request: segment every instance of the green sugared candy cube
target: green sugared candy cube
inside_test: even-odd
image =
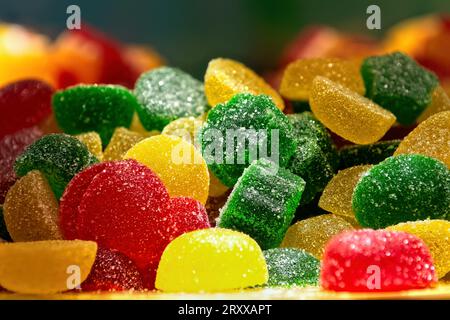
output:
[[[288,119],[275,105],[271,99],[265,95],[237,94],[225,104],[219,104],[209,112],[207,120],[200,133],[200,139],[202,146],[202,153],[209,167],[216,177],[225,185],[231,187],[236,183],[244,170],[255,159],[266,158],[282,167],[287,165],[296,148],[297,142],[294,138],[293,127]]]
[[[296,151],[290,160],[289,164],[287,167],[291,172],[301,177],[306,183],[305,190],[304,190],[300,204],[304,205],[312,201],[317,194],[323,191],[325,187],[334,175],[334,170],[317,142],[313,140],[304,140],[299,142]]]
[[[43,137],[31,144],[16,160],[14,168],[17,175],[22,176],[33,170],[39,170],[45,175],[57,198],[59,199],[69,181],[79,172],[98,161],[88,150],[86,146],[74,137],[64,134],[51,134]]]
[[[7,229],[6,224],[4,220],[3,207],[4,206],[0,205],[0,239],[7,241],[12,241],[11,237]]]
[[[121,86],[115,85],[79,85],[57,92],[53,97],[53,109],[57,123],[65,133],[74,134],[80,134],[86,132],[94,131],[98,133],[102,140],[103,148],[107,145],[116,127],[129,127],[131,123],[134,112],[138,105],[136,98],[129,90]]]
[[[433,90],[438,84],[438,78],[431,72],[422,67],[405,54],[398,52],[385,55],[369,57],[364,60],[361,68],[361,72],[366,88],[366,96],[381,106],[389,110],[396,116],[399,123],[405,125],[409,125],[414,124],[416,120],[429,104],[431,100]]]
[[[198,117],[209,109],[204,92],[203,83],[195,79],[188,74],[178,69],[169,67],[161,67],[142,74],[139,78],[136,83],[134,92],[139,102],[139,105],[136,110],[140,120],[145,129],[150,131],[155,130],[162,131],[163,128],[172,121],[182,117]]]
[[[376,165],[363,175],[357,184],[353,193],[352,204],[356,219],[361,226],[375,229],[382,228],[404,222],[431,219],[450,219],[450,172],[445,164],[433,158],[415,154],[410,155],[402,155],[391,157]]]
[[[218,227],[233,229],[247,234],[257,241],[262,249],[267,249],[274,248],[279,246],[288,228],[292,221],[304,189],[305,183],[303,179],[293,174],[287,169],[279,168],[276,164],[265,159],[261,159],[254,162],[246,169],[234,188],[221,212],[218,223]]]
[[[357,145],[345,146],[339,150],[339,170],[359,165],[372,164],[377,164],[389,157],[393,155],[399,144],[400,144],[401,140],[391,140],[389,141],[382,141],[367,145]]]
[[[267,266],[269,275],[267,286],[272,287],[311,286],[318,286],[320,270],[320,261],[310,254],[303,250],[292,248],[275,248],[263,251]]]

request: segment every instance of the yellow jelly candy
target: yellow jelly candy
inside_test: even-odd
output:
[[[213,107],[220,103],[225,103],[238,93],[248,93],[256,95],[264,94],[270,96],[277,107],[282,111],[285,107],[282,99],[278,93],[258,75],[253,71],[241,63],[230,59],[217,58],[210,61],[205,76],[205,94],[209,104]]]
[[[83,133],[75,136],[78,140],[85,144],[88,149],[97,159],[101,161],[103,157],[102,148],[102,142],[100,137],[98,133],[96,132],[86,132],[88,133]]]
[[[19,293],[28,294],[48,294],[66,291],[73,289],[83,282],[87,278],[95,259],[97,248],[97,243],[90,241],[75,240],[71,241],[56,240],[54,241],[44,241],[13,243],[4,243],[0,244],[0,285],[8,290]]]
[[[131,131],[139,133],[145,137],[149,137],[160,134],[160,132],[156,130],[148,131],[144,128],[136,112],[135,112],[133,116],[130,128]]]
[[[359,165],[339,171],[329,182],[325,188],[321,196],[318,204],[320,208],[337,215],[343,216],[355,219],[355,216],[352,207],[352,197],[354,188],[362,175],[372,167],[371,165]]]
[[[289,228],[281,244],[281,247],[291,247],[305,250],[315,256],[316,258],[321,259],[323,254],[325,245],[333,236],[345,231],[354,229],[352,225],[344,219],[338,216],[331,214],[326,214],[306,219],[297,222]]]
[[[264,284],[268,279],[268,271],[263,254],[256,241],[242,233],[226,229],[216,228],[199,230],[184,234],[172,241],[166,248],[161,258],[157,272],[155,288],[169,292],[215,292],[249,287]]]
[[[386,228],[389,230],[406,232],[415,235],[423,240],[430,250],[438,277],[441,278],[450,272],[450,222],[445,220],[426,220],[422,221],[418,221],[402,223]]]
[[[122,160],[127,151],[137,143],[146,137],[140,133],[131,131],[122,127],[118,127],[120,128],[116,128],[113,134],[109,143],[105,149],[103,157],[104,161]]]
[[[445,91],[441,86],[439,86],[433,91],[432,100],[430,104],[420,116],[418,119],[418,122],[421,122],[425,120],[431,116],[437,113],[445,111],[450,111],[450,99],[446,92]]]
[[[394,154],[394,155],[405,154],[420,154],[435,158],[443,162],[450,168],[450,111],[444,111],[431,116],[426,120],[419,124],[414,130],[409,133],[399,145]]]
[[[313,80],[311,91],[310,102],[311,109],[316,117],[320,121],[329,129],[345,139],[357,144],[369,144],[378,141],[389,129],[395,123],[396,118],[392,113],[376,104],[370,100],[358,94],[343,86],[324,77],[318,76]]]
[[[8,231],[14,241],[58,240],[62,238],[58,222],[59,212],[58,203],[52,190],[46,179],[42,173],[38,171],[31,171],[16,182],[7,193],[3,209],[5,222]]]
[[[356,62],[337,58],[311,58],[298,60],[288,65],[284,72],[280,87],[280,92],[282,96],[291,100],[300,101],[305,101],[309,100],[310,93],[313,80],[316,76],[323,76],[348,88],[361,95],[365,95],[365,87],[360,72],[359,66]]]
[[[124,159],[132,158],[147,166],[160,177],[167,189],[171,197],[184,196],[193,198],[205,205],[208,196],[209,182],[209,175],[206,163],[199,151],[191,144],[179,137],[164,135],[157,135],[141,141],[134,146],[125,154]]]

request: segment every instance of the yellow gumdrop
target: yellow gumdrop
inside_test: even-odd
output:
[[[352,219],[356,219],[352,207],[352,197],[354,189],[361,176],[373,166],[369,165],[359,165],[339,171],[329,182],[325,188],[319,200],[319,207],[334,214],[347,217]]]
[[[209,104],[213,107],[220,103],[225,103],[238,93],[248,93],[256,95],[263,94],[270,96],[277,107],[282,111],[285,107],[282,99],[278,93],[258,75],[253,71],[241,63],[230,59],[217,58],[210,61],[206,72],[204,81],[205,87],[205,94]]]
[[[345,139],[357,144],[369,144],[377,141],[384,136],[384,135],[395,122],[396,118],[392,113],[376,104],[370,100],[337,83],[330,80],[324,77],[318,76],[313,81],[311,90],[310,103],[311,109],[315,116],[320,121],[329,129]]]
[[[19,293],[28,294],[48,294],[66,291],[73,289],[87,278],[95,259],[97,248],[97,243],[90,241],[72,240],[74,241],[55,240],[57,241],[44,241],[13,243],[0,243],[0,285],[8,290]]]
[[[196,150],[194,146],[179,137],[164,135],[157,135],[141,141],[134,146],[125,154],[124,159],[132,158],[145,165],[158,175],[166,187],[171,197],[184,196],[193,198],[205,205],[208,196],[209,182],[209,175],[207,165],[200,152]]]
[[[450,168],[450,111],[444,111],[431,116],[426,120],[419,124],[414,130],[409,133],[399,145],[394,154],[394,155],[405,154],[420,154],[435,158],[443,162]]]
[[[100,137],[98,133],[96,132],[86,132],[88,133],[83,133],[75,136],[78,140],[82,142],[95,157],[100,161],[101,161],[103,157],[102,146],[102,142]]]
[[[450,222],[445,220],[426,220],[422,221],[418,221],[401,223],[397,225],[386,228],[389,230],[406,232],[415,235],[423,240],[430,250],[438,277],[441,278],[450,272]]]
[[[305,250],[315,256],[316,258],[321,259],[323,254],[326,243],[334,236],[344,231],[355,229],[352,225],[343,218],[332,214],[321,215],[296,222],[294,225],[290,226],[281,244],[281,247],[291,247]]]
[[[242,233],[226,229],[216,228],[199,230],[184,234],[172,241],[166,248],[161,258],[157,272],[155,288],[168,292],[214,292],[238,289],[265,284],[268,279],[268,272],[263,254],[256,241]]]
[[[300,101],[305,101],[309,100],[312,83],[316,76],[323,76],[348,88],[361,95],[365,95],[365,87],[360,73],[359,66],[356,62],[337,58],[312,58],[308,59],[303,59],[293,62],[286,67],[280,86],[280,92],[282,96],[291,100]]]
[[[433,92],[432,96],[432,100],[430,104],[426,109],[420,116],[417,121],[420,122],[424,121],[430,117],[431,116],[440,112],[446,111],[450,111],[450,99],[445,90],[440,86],[438,86]]]
[[[14,184],[7,193],[3,209],[4,218],[7,229],[11,237],[15,241],[24,241],[55,240],[62,239],[58,221],[59,217],[59,208],[57,200],[48,182],[42,173],[34,170],[28,173]]]
[[[146,137],[140,133],[131,131],[122,127],[118,127],[120,128],[116,128],[105,150],[103,155],[104,161],[109,161],[122,160],[127,151],[137,143]]]

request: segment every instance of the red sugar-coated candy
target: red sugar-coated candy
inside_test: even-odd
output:
[[[100,247],[99,246],[94,264],[87,279],[82,283],[81,287],[83,291],[114,291],[137,290],[143,290],[144,288],[142,278],[135,264],[127,257],[120,252]]]
[[[0,88],[0,138],[8,134],[11,134],[21,129],[30,127],[38,124],[51,114],[51,98],[54,91],[52,87],[45,83],[38,80],[29,79],[15,82]]]
[[[30,128],[23,129],[11,134],[7,135],[0,139],[0,203],[3,203],[7,192],[17,179],[16,175],[13,168],[16,159],[25,149],[29,145],[42,136],[44,134],[36,127],[32,127]]]
[[[339,234],[332,238],[326,246],[322,262],[321,277],[321,283],[322,287],[329,290],[362,292],[379,291],[394,291],[425,288],[430,286],[437,282],[434,266],[429,250],[422,240],[415,236],[404,232],[393,232],[382,230],[363,229]]]

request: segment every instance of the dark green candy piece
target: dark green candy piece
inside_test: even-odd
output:
[[[340,157],[339,168],[340,170],[351,167],[359,165],[370,164],[377,164],[387,158],[393,155],[399,144],[402,140],[393,140],[389,141],[382,141],[367,145],[357,145],[345,146],[339,150],[339,159]]]
[[[288,119],[275,105],[271,99],[265,95],[237,94],[225,104],[219,104],[210,111],[206,122],[200,133],[203,155],[211,170],[225,185],[232,187],[237,181],[246,167],[255,159],[267,158],[284,168],[295,151],[297,142],[294,138],[292,125]]]
[[[397,224],[403,222],[429,219],[450,219],[450,170],[441,162],[432,158],[420,155],[401,155],[389,158],[371,168],[360,180],[356,186],[353,194],[352,205],[357,220],[361,226],[377,229]]]
[[[280,286],[284,287],[299,286],[317,286],[319,281],[320,267],[320,261],[310,254],[303,250],[292,248],[275,248],[263,251],[267,266],[269,275],[267,286],[276,287]]]
[[[3,207],[4,206],[0,205],[0,238],[6,241],[7,241],[11,242],[12,240],[10,235],[6,227],[6,224],[4,220]]]
[[[57,198],[59,199],[69,181],[79,172],[98,161],[88,150],[84,144],[74,137],[64,134],[53,134],[45,136],[31,144],[16,160],[14,168],[17,175],[22,176],[33,170],[39,170],[45,175]]]
[[[57,92],[53,97],[53,109],[58,124],[63,131],[70,134],[78,134],[91,131],[97,132],[100,136],[102,140],[103,148],[107,145],[116,127],[129,127],[131,123],[133,114],[138,105],[137,101],[133,94],[127,89],[121,86],[113,85],[79,85]]]
[[[234,188],[222,210],[218,223],[218,227],[233,229],[247,234],[257,241],[263,250],[278,247],[282,240],[293,218],[303,192],[305,184],[303,179],[293,174],[288,170],[278,167],[276,164],[265,159],[261,159],[252,163],[245,171]]]
[[[431,72],[422,67],[405,54],[398,52],[390,54],[370,57],[365,59],[361,67],[361,73],[364,80],[366,91],[366,96],[383,107],[391,111],[396,116],[399,123],[405,125],[409,125],[414,124],[419,115],[424,111],[431,101],[432,93],[433,89],[438,85],[438,78]]]
[[[291,101],[292,106],[294,114],[295,113],[301,113],[307,111],[311,111],[311,109],[308,101]]]
[[[150,130],[157,130],[161,131],[168,123],[179,118],[191,116],[195,117],[199,116],[208,110],[208,107],[204,91],[203,83],[195,79],[188,74],[178,69],[169,67],[161,67],[147,72],[141,75],[136,84],[134,92],[140,104],[137,109],[138,116],[145,129]]]

